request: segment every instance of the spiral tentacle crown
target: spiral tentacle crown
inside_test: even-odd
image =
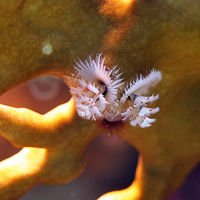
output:
[[[152,70],[148,76],[144,77],[141,74],[135,81],[131,82],[127,85],[123,82],[123,78],[120,78],[121,74],[116,66],[111,69],[104,65],[105,58],[102,58],[100,53],[95,59],[92,59],[91,56],[84,62],[80,61],[76,62],[76,66],[74,66],[75,72],[70,74],[70,76],[66,76],[65,78],[75,102],[77,111],[80,117],[90,120],[100,120],[105,119],[109,121],[123,121],[124,123],[129,121],[132,126],[139,126],[143,128],[151,126],[151,123],[156,121],[153,119],[149,118],[150,115],[158,112],[160,108],[148,108],[147,106],[152,102],[158,99],[160,95],[145,96],[149,91],[153,87],[162,79],[162,75],[160,71]]]

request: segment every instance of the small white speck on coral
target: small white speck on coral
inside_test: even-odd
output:
[[[105,119],[109,121],[121,121],[125,123],[128,122],[133,126],[140,126],[141,128],[145,128],[151,126],[151,124],[157,120],[149,118],[150,115],[159,112],[159,108],[149,108],[147,107],[151,102],[156,101],[159,97],[159,95],[145,96],[149,91],[153,87],[162,79],[162,75],[160,71],[152,70],[148,76],[144,77],[142,75],[133,82],[128,85],[124,86],[125,85],[122,78],[120,73],[116,66],[111,69],[104,65],[105,58],[102,58],[100,53],[95,59],[92,59],[91,56],[83,63],[80,59],[74,67],[76,73],[71,73],[71,75],[66,77],[66,82],[69,86],[72,95],[76,104],[76,108],[79,116],[89,120],[100,120]],[[121,93],[119,92],[124,91]]]
[[[43,54],[48,55],[52,54],[53,50],[52,45],[49,43],[45,43],[45,44],[42,49]]]

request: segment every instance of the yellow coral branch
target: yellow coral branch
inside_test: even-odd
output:
[[[45,161],[46,149],[25,148],[22,150],[17,154],[5,160],[0,163],[0,195],[1,199],[7,200],[11,199],[16,198],[22,195],[36,184],[37,184],[40,179],[40,177],[36,175],[41,169],[41,168]]]
[[[68,128],[67,132],[70,133],[71,128],[70,128],[72,124],[76,117],[75,104],[72,98],[69,102],[59,106],[44,115],[41,115],[32,111],[28,109],[22,108],[15,108],[7,106],[0,105],[0,126],[1,132],[0,130],[1,135],[5,137],[17,146],[20,147],[28,146],[39,147],[51,147],[56,146],[57,142],[61,142],[61,138],[64,135],[57,130],[61,129],[64,128],[64,129]],[[54,138],[54,140],[50,140],[47,138]]]
[[[73,179],[81,173],[83,169],[84,165],[84,158],[83,154],[78,151],[73,151],[73,149],[69,147],[68,149],[64,149],[60,150],[56,149],[32,148],[24,148],[18,153],[12,157],[5,160],[0,163],[0,195],[1,199],[7,200],[12,199],[19,197],[29,190],[34,186],[41,183],[52,184],[60,184],[65,183]]]
[[[72,98],[68,103],[61,105],[44,115],[41,115],[27,109],[18,109],[7,106],[0,105],[1,110],[0,113],[1,134],[8,139],[14,144],[21,147],[27,146],[44,147],[46,148],[24,148],[17,154],[12,157],[5,160],[0,163],[0,197],[5,200],[15,198],[22,195],[35,185],[40,183],[53,184],[58,184],[65,183],[73,179],[82,172],[84,165],[84,150],[88,143],[102,131],[100,127],[96,132],[96,125],[91,125],[90,121],[86,122],[76,116],[75,105]],[[83,122],[85,126],[83,128]]]

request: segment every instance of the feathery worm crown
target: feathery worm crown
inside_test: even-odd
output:
[[[129,121],[132,126],[139,126],[143,128],[147,127],[152,125],[150,124],[156,120],[149,118],[150,115],[155,113],[159,111],[159,108],[151,108],[145,107],[160,97],[157,95],[155,96],[153,95],[149,97],[143,96],[162,79],[162,75],[160,71],[152,70],[150,74],[146,77],[142,77],[142,75],[133,82],[130,82],[130,84],[124,87],[124,83],[118,70],[116,66],[110,69],[104,65],[105,58],[102,58],[100,53],[94,60],[89,56],[88,60],[76,62],[76,66],[74,66],[75,72],[70,75],[65,77],[67,83],[70,88],[70,90],[76,104],[76,108],[79,116],[89,120],[96,120],[105,119],[109,121],[121,121],[125,122]],[[122,94],[118,94],[122,91]]]

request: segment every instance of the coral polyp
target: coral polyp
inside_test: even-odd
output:
[[[76,104],[76,108],[79,116],[89,120],[98,120],[105,119],[109,121],[121,121],[125,122],[129,121],[132,126],[139,126],[144,128],[152,125],[150,124],[156,120],[154,119],[150,119],[149,116],[159,111],[159,108],[147,108],[146,106],[159,98],[159,95],[147,97],[148,96],[141,96],[147,94],[151,88],[155,86],[162,78],[161,72],[153,69],[148,76],[144,77],[142,75],[133,82],[127,85],[123,82],[123,78],[121,78],[122,73],[120,73],[116,66],[112,68],[109,68],[104,65],[105,58],[102,58],[100,53],[94,60],[89,55],[89,58],[83,62],[79,60],[74,67],[75,72],[66,77],[66,81],[70,88],[70,90]]]

